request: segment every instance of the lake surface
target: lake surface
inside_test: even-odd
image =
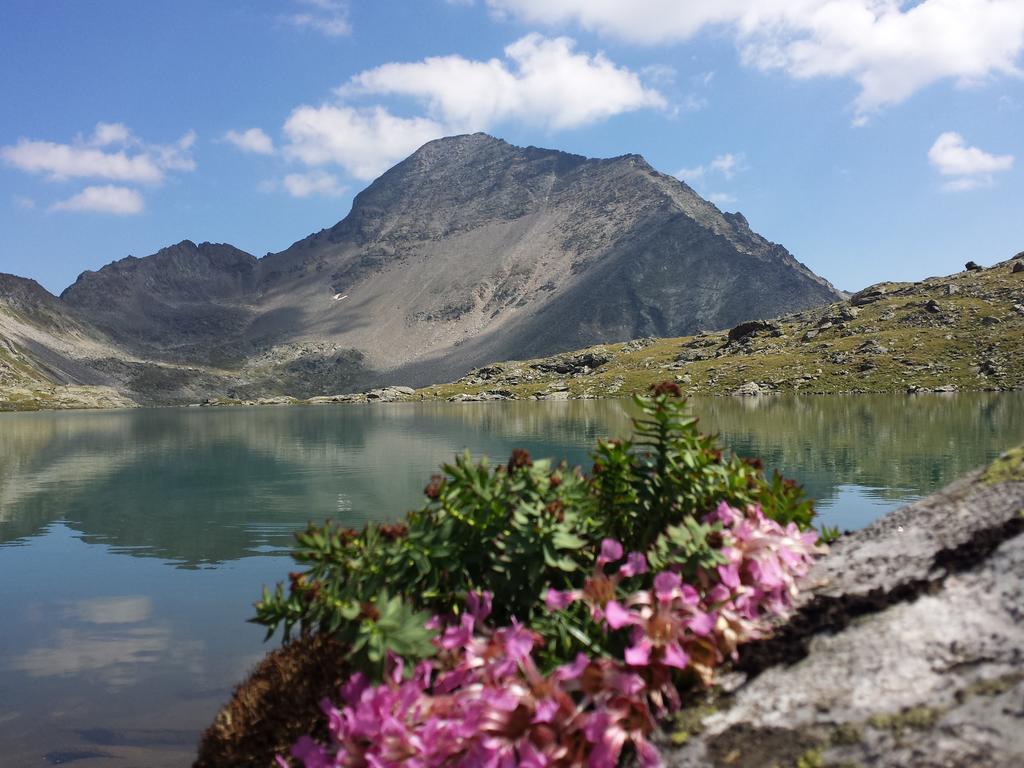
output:
[[[262,629],[245,623],[261,586],[284,578],[291,563],[285,554],[293,533],[311,519],[330,517],[353,524],[397,517],[421,502],[421,490],[435,467],[464,448],[504,461],[514,446],[588,466],[587,451],[597,438],[628,435],[630,407],[624,400],[212,409],[167,409],[106,412],[0,414],[0,691],[0,761],[3,765],[166,766],[190,764],[198,734],[265,650]],[[892,508],[935,490],[1024,439],[1024,394],[983,394],[695,400],[703,429],[721,433],[724,444],[800,480],[817,500],[821,521],[847,529],[859,528]]]

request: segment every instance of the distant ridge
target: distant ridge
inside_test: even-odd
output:
[[[111,384],[143,402],[174,402],[230,393],[247,397],[285,394],[306,397],[389,383],[419,385],[450,379],[491,360],[534,357],[595,344],[649,336],[676,336],[796,311],[834,301],[843,295],[777,245],[753,232],[742,214],[723,213],[679,180],[655,171],[639,154],[596,160],[554,150],[516,146],[479,132],[430,141],[357,194],[348,217],[262,260],[228,245],[183,241],[142,259],[129,257],[82,275],[53,302],[57,313],[93,337],[110,355],[98,360],[87,355],[78,360]]]

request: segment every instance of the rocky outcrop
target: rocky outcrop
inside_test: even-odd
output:
[[[1018,449],[934,495],[899,510],[860,531],[842,537],[808,577],[812,588],[801,597],[796,614],[769,639],[743,648],[737,673],[726,679],[717,701],[683,712],[666,763],[675,767],[866,766],[914,767],[991,766],[1001,768],[1024,765],[1024,449]]]

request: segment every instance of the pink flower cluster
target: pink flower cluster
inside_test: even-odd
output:
[[[471,596],[469,612],[435,639],[440,653],[434,661],[420,663],[406,680],[401,659],[392,656],[388,681],[372,687],[359,672],[343,686],[341,709],[326,699],[323,703],[332,743],[329,749],[303,736],[290,751],[306,768],[369,767],[373,768],[455,766],[470,768],[543,768],[549,766],[615,766],[625,745],[631,742],[643,766],[659,765],[658,753],[646,739],[656,725],[642,695],[645,687],[642,677],[607,659],[590,660],[583,656],[545,676],[538,669],[531,654],[541,638],[519,623],[492,631],[481,623],[490,612],[490,595]],[[285,758],[278,757],[279,766],[289,766]]]
[[[548,590],[544,599],[549,610],[560,611],[581,600],[605,632],[625,631],[628,643],[622,660],[581,656],[546,676],[539,671],[532,655],[543,639],[520,623],[492,630],[483,623],[491,611],[490,594],[470,594],[466,614],[445,626],[435,617],[437,657],[420,665],[405,679],[402,659],[392,658],[389,680],[372,687],[361,673],[354,675],[342,689],[342,707],[324,701],[332,744],[327,748],[304,736],[291,751],[307,768],[475,766],[486,768],[561,766],[614,767],[627,744],[631,746],[642,766],[660,765],[658,753],[647,739],[655,727],[655,718],[680,705],[674,673],[687,668],[709,683],[716,667],[735,654],[738,644],[766,633],[767,619],[790,610],[800,576],[805,575],[819,550],[814,533],[801,533],[794,524],[783,528],[753,506],[742,512],[723,503],[706,520],[721,523],[724,564],[697,574],[696,584],[687,584],[671,569],[652,575],[650,589],[626,590],[622,583],[649,574],[649,563],[642,553],[625,554],[619,541],[604,539],[594,570],[579,590]],[[622,561],[611,575],[605,571]]]

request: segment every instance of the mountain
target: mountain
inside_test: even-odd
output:
[[[546,355],[584,346],[648,336],[675,336],[818,306],[843,295],[796,260],[785,249],[753,232],[742,214],[723,213],[679,180],[656,171],[638,155],[595,160],[554,150],[516,147],[483,133],[432,140],[356,195],[350,214],[334,226],[260,259],[230,246],[185,241],[142,259],[130,257],[83,274],[53,302],[100,341],[121,351],[100,361],[99,372],[142,401],[171,402],[227,393],[242,397],[285,394],[307,397],[388,383],[422,385],[455,377],[492,360]]]

